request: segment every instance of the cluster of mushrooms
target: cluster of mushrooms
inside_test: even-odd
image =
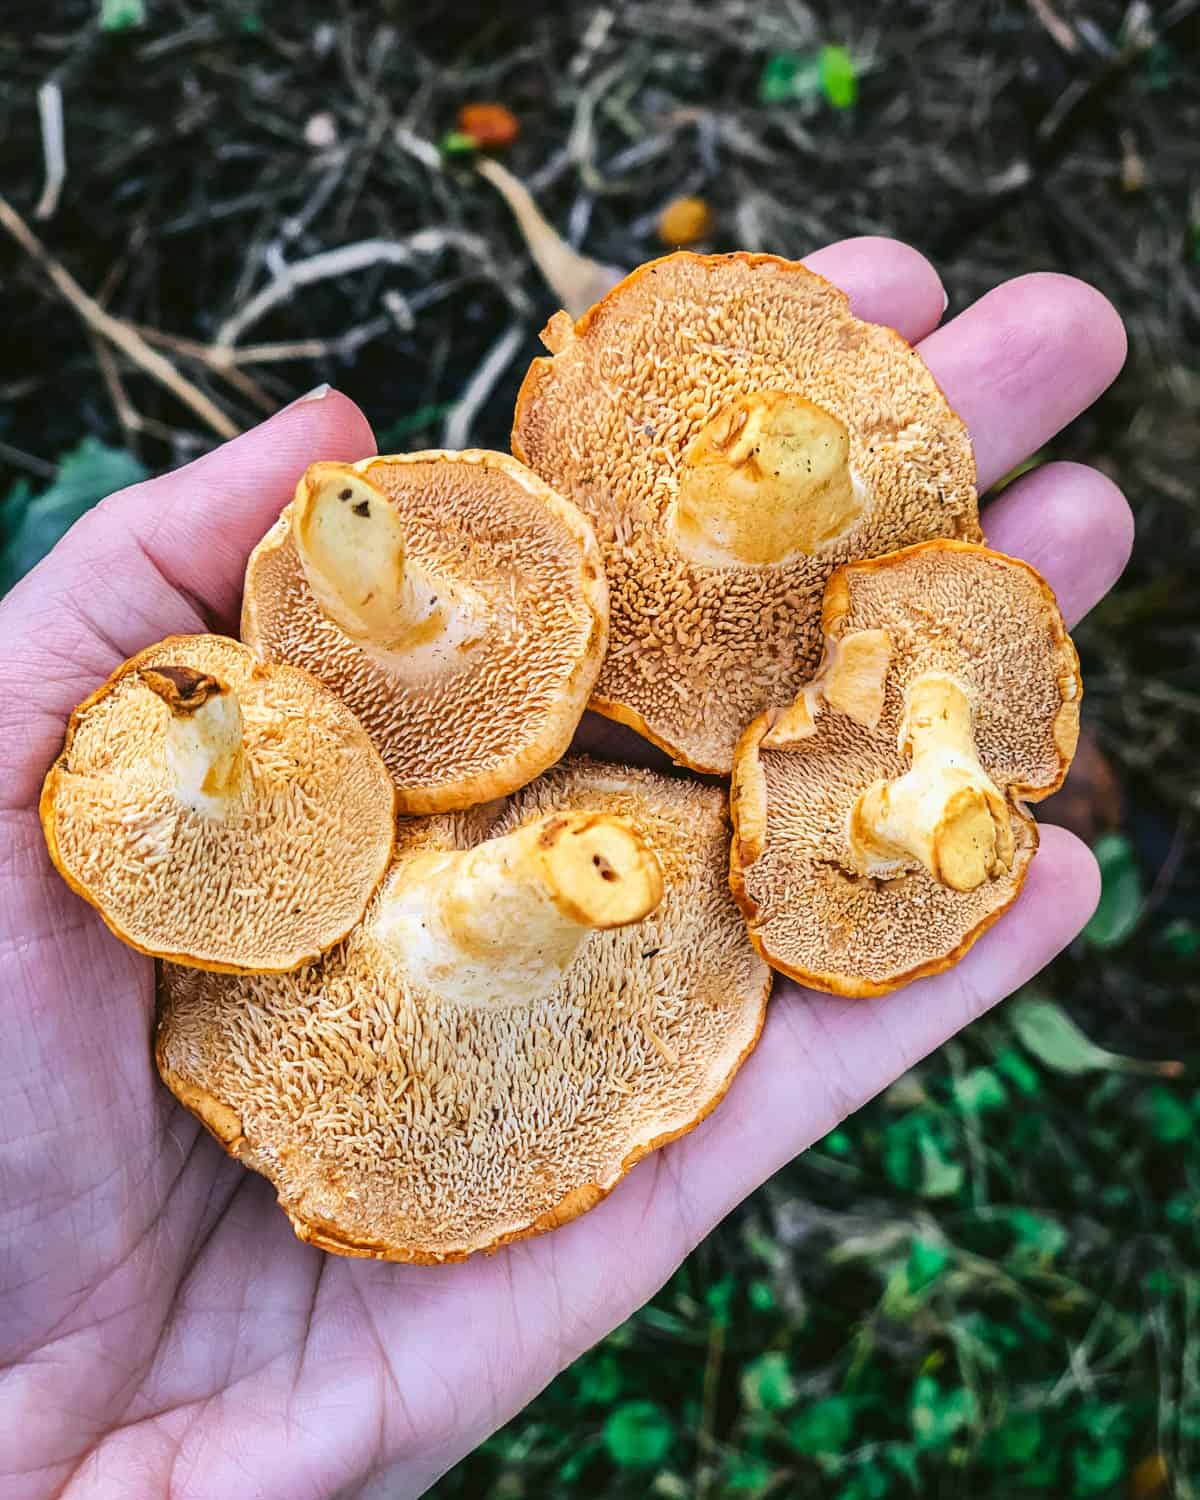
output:
[[[43,824],[55,866],[125,942],[161,959],[156,1054],[163,1081],[235,1157],[271,1179],[299,1237],[337,1253],[444,1262],[562,1224],[595,1204],[643,1154],[691,1129],[720,1099],[760,1033],[772,968],[836,995],[873,996],[950,966],[1016,898],[1038,841],[1026,805],[1059,787],[1075,749],[1080,689],[1077,658],[1049,588],[1029,566],[982,546],[969,436],[916,353],[892,330],[855,320],[844,295],[799,264],[764,255],[676,254],[638,269],[577,322],[557,313],[519,393],[510,455],[437,451],[313,465],[247,564],[241,638],[175,636],[140,653],[76,710],[43,792]],[[565,756],[586,706],[632,727],[702,779]]]

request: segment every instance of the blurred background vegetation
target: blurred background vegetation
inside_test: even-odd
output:
[[[1194,0],[935,0],[922,4],[808,4],[793,0],[614,0],[559,4],[224,0],[53,0],[0,17],[0,305],[0,593],[85,509],[109,490],[188,458],[325,379],[358,399],[387,448],[507,442],[512,397],[554,306],[504,203],[480,176],[458,112],[472,100],[503,104],[519,131],[499,152],[570,241],[603,262],[629,267],[659,252],[663,208],[685,195],[702,245],[799,254],[852,233],[898,234],[938,260],[956,310],[1010,274],[1052,267],[1090,278],[1118,304],[1131,328],[1131,359],[1117,387],[1042,454],[1097,464],[1126,489],[1138,516],[1138,548],[1123,583],[1078,632],[1087,683],[1085,748],[1066,790],[1044,810],[1093,842],[1106,873],[1102,906],[1086,934],[1027,991],[910,1074],[757,1194],[694,1254],[661,1294],[436,1487],[439,1500],[536,1496],[1060,1497],[1200,1496],[1200,1048],[1200,885],[1194,827],[1200,804],[1200,486],[1200,8]]]

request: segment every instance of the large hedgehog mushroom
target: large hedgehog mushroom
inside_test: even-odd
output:
[[[426,813],[464,807],[508,793],[537,775],[566,751],[604,658],[608,617],[607,589],[597,544],[587,518],[511,457],[489,451],[434,451],[310,466],[291,503],[249,559],[243,606],[242,637],[262,658],[306,667],[344,700],[372,735],[397,785],[401,812]]]
[[[744,253],[705,256],[683,251],[639,268],[577,322],[557,313],[542,336],[553,357],[535,360],[518,396],[512,443],[514,453],[592,518],[604,555],[611,596],[611,645],[590,706],[633,727],[693,770],[728,774],[739,733],[765,707],[788,704],[817,666],[821,649],[819,610],[823,585],[837,565],[936,537],[979,540],[973,455],[967,434],[920,358],[895,331],[853,318],[845,295],[797,262]]]
[[[45,780],[40,811],[51,858],[70,886],[98,909],[106,924],[131,947],[161,957],[218,971],[284,971],[298,967],[340,941],[361,916],[388,867],[394,836],[394,788],[365,730],[339,700],[303,670],[261,664],[245,646],[220,636],[170,637],[129,660],[71,715],[64,747]]]
[[[156,1048],[163,1079],[234,1156],[271,1179],[299,1237],[328,1250],[418,1263],[452,1260],[560,1225],[596,1204],[641,1156],[690,1129],[715,1106],[760,1033],[770,973],[753,950],[727,884],[728,809],[719,788],[586,761],[566,761],[504,803],[401,824],[395,864],[361,925],[323,961],[291,976],[230,978],[165,967]]]
[[[1081,687],[1077,656],[1049,587],[1029,565],[979,546],[942,540],[846,566],[831,577],[821,613],[826,649],[823,666],[786,710],[768,710],[749,726],[738,745],[733,776],[731,884],[747,918],[753,943],[774,967],[814,987],[849,996],[880,994],[953,965],[1016,898],[1037,845],[1037,826],[1023,805],[1056,791],[1067,772],[1077,741]]]

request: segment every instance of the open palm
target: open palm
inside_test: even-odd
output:
[[[686,1253],[744,1194],[934,1047],[1037,970],[1082,926],[1097,896],[1092,857],[1071,836],[1049,827],[1020,903],[952,972],[878,1001],[849,1002],[778,986],[762,1041],[719,1110],[692,1135],[649,1158],[597,1209],[552,1235],[459,1265],[431,1268],[339,1260],[296,1242],[265,1181],[232,1162],[158,1083],[151,1058],[154,965],[118,943],[50,868],[36,815],[41,779],[60,746],[68,711],[130,654],[173,631],[235,630],[244,560],[312,459],[354,459],[374,450],[367,423],[346,399],[334,394],[298,404],[189,468],[114,496],[87,517],[0,606],[0,1395],[0,1486],[6,1496],[322,1497],[336,1495],[414,1496],[657,1288]],[[858,315],[895,326],[920,349],[972,433],[983,487],[1042,444],[1109,385],[1124,358],[1124,336],[1114,310],[1093,290],[1064,276],[1029,276],[1002,286],[939,330],[944,298],[936,273],[916,252],[886,240],[852,240],[817,253],[808,263],[847,290]],[[1052,581],[1069,622],[1092,606],[1121,570],[1131,539],[1130,515],[1119,492],[1096,471],[1052,463],[1017,481],[984,516],[990,544],[1030,559]]]

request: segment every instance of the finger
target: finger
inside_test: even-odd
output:
[[[805,265],[849,294],[852,312],[861,319],[894,327],[909,343],[916,343],[935,330],[946,308],[946,295],[938,272],[919,251],[899,240],[882,237],[866,236],[841,241],[806,256]]]
[[[1015,481],[985,510],[984,525],[989,546],[1029,561],[1050,582],[1069,627],[1073,627],[1111,588],[1128,562],[1135,530],[1132,513],[1120,489],[1099,471],[1080,464],[1061,462],[1043,465]]]
[[[1017,903],[952,970],[877,999],[849,1000],[780,985],[770,1003],[764,1035],[719,1109],[693,1133],[669,1149],[677,1155],[671,1174],[686,1184],[692,1182],[693,1211],[704,1216],[697,1238],[759,1183],[970,1022],[1039,972],[1083,927],[1099,899],[1099,873],[1089,849],[1067,831],[1048,825],[1041,827],[1041,845]]]
[[[1126,336],[1120,318],[1106,298],[1089,284],[1062,274],[1040,273],[1018,277],[999,286],[922,341],[919,350],[952,405],[967,424],[975,448],[980,490],[985,489],[1054,435],[1098,397],[1118,375],[1126,355]]]

